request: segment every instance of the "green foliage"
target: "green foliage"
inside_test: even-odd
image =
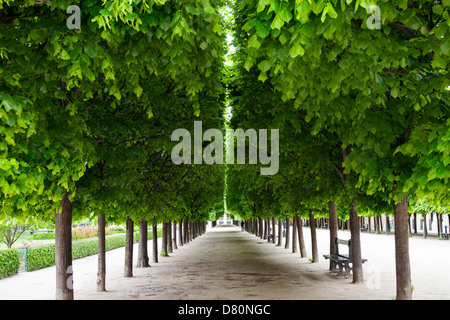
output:
[[[32,235],[32,239],[35,240],[50,240],[55,239],[55,233],[53,232],[43,232],[41,233],[36,233]]]
[[[7,249],[5,250],[0,250],[0,279],[10,276],[11,276],[17,273],[20,265],[18,249]]]
[[[27,251],[28,271],[32,271],[44,268],[55,265],[55,244],[47,244],[49,245],[37,246],[28,248]]]
[[[170,215],[179,216],[177,209],[190,200],[195,200],[194,212],[185,209],[183,215],[196,215],[198,219],[205,217],[204,210],[218,201],[204,192],[198,198],[196,191],[204,180],[206,170],[184,166],[174,167],[170,157],[171,146],[170,133],[176,128],[190,126],[194,120],[203,120],[210,127],[220,127],[224,97],[220,83],[225,51],[223,31],[226,27],[219,10],[225,2],[219,0],[195,1],[116,1],[104,2],[96,0],[76,3],[81,9],[82,23],[81,30],[69,30],[66,26],[66,8],[73,3],[64,0],[55,2],[1,2],[3,16],[8,17],[0,23],[1,42],[0,47],[0,204],[0,219],[5,215],[33,217],[52,222],[63,195],[69,193],[74,206],[74,219],[104,213],[109,221],[123,221],[125,212],[133,212],[135,222],[141,217],[159,221]]]
[[[327,201],[338,203],[338,216],[345,218],[348,214],[348,202],[354,199],[361,214],[373,215],[392,210],[392,204],[407,194],[411,203],[419,199],[430,199],[445,212],[449,204],[449,189],[448,132],[450,125],[448,61],[449,3],[436,4],[435,8],[427,2],[421,1],[377,1],[381,14],[381,29],[370,29],[366,24],[372,14],[366,11],[371,3],[366,1],[235,1],[233,35],[236,52],[229,82],[231,102],[233,109],[232,127],[280,128],[280,172],[272,178],[260,177],[248,166],[233,166],[228,177],[227,208],[243,212],[249,217],[299,213],[304,215],[311,208],[316,216],[326,216]]]
[[[82,12],[82,30],[68,30],[66,25],[68,1],[0,1],[2,16],[0,28],[0,220],[12,217],[52,221],[64,194],[69,194],[74,206],[74,219],[105,214],[108,222],[122,223],[128,214],[135,222],[142,218],[152,223],[186,218],[195,221],[217,218],[224,210],[243,218],[306,215],[311,208],[317,217],[326,216],[328,200],[337,203],[339,217],[347,217],[349,201],[354,200],[362,214],[378,214],[407,194],[411,203],[426,200],[445,211],[449,204],[450,157],[448,148],[450,122],[448,62],[450,58],[449,1],[374,1],[381,9],[381,29],[368,28],[370,1],[330,0],[311,1],[246,0],[233,2],[233,17],[224,17],[219,13],[226,1],[217,0],[157,1],[76,1]],[[230,128],[280,129],[280,171],[275,177],[260,176],[255,165],[173,165],[170,152],[177,142],[169,140],[176,128],[186,128],[193,136],[193,120],[203,121],[203,131],[212,128],[225,129],[226,95],[233,110]],[[225,67],[225,32],[232,29],[236,49],[230,68]],[[79,250],[81,254],[92,252],[94,245],[86,243]]]
[[[32,271],[55,265],[55,244],[42,245],[44,246],[28,247],[28,271]],[[74,241],[72,244],[72,255],[73,259],[77,259],[96,254],[98,253],[98,238],[90,238]],[[126,240],[125,234],[118,234],[114,235],[105,236],[105,247],[106,251],[125,246]],[[139,238],[139,232],[134,232],[134,242],[137,242]],[[152,240],[152,231],[148,231],[148,239]],[[158,231],[160,237],[161,230]]]

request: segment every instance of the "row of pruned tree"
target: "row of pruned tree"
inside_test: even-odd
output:
[[[443,213],[448,213],[449,199],[450,156],[448,146],[450,136],[449,81],[449,42],[448,29],[450,5],[447,1],[291,1],[261,0],[257,1],[238,1],[234,3],[234,44],[236,51],[228,82],[233,110],[232,127],[253,128],[279,128],[280,171],[274,176],[261,176],[253,165],[234,165],[227,174],[227,208],[245,219],[294,217],[300,215],[305,218],[326,217],[330,220],[331,239],[334,238],[336,216],[349,217],[354,261],[353,283],[363,282],[360,235],[360,216],[385,213],[394,214],[395,232],[397,299],[411,299],[412,292],[408,242],[408,210],[424,199],[434,206],[441,206]],[[380,29],[369,28],[367,23],[373,15],[369,5],[377,5],[380,13]]]

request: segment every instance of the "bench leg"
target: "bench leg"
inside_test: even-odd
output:
[[[350,275],[352,271],[352,269],[349,265],[348,263],[343,263],[344,274],[345,274],[344,278],[347,279],[348,277],[348,275]]]
[[[338,278],[342,278],[343,276],[344,271],[344,267],[342,263],[338,262],[337,264],[339,268],[338,273],[337,271],[337,276]]]
[[[348,263],[341,262],[337,262],[339,263],[336,263],[339,268],[339,270],[337,270],[337,277],[339,278],[343,278],[347,279],[347,278],[351,271],[351,266],[350,268]]]
[[[337,273],[335,274],[339,273],[339,269],[337,264],[335,264],[334,268],[333,268],[329,271],[332,273]]]

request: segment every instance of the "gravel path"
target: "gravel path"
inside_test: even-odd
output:
[[[174,251],[169,257],[159,257],[159,264],[152,263],[150,268],[134,268],[134,278],[123,278],[124,247],[107,252],[107,271],[106,284],[107,292],[96,293],[96,285],[97,255],[73,261],[75,299],[162,299],[166,300],[217,299],[242,299],[247,300],[280,299],[390,299],[395,298],[395,261],[393,236],[361,233],[362,256],[369,260],[364,266],[365,283],[356,285],[351,283],[351,276],[347,279],[337,279],[335,275],[328,272],[329,262],[321,256],[327,252],[329,232],[325,230],[317,230],[320,262],[313,264],[306,258],[300,258],[299,253],[291,253],[291,249],[275,246],[235,227],[207,228],[207,233]],[[448,253],[450,241],[412,237],[410,241],[410,251],[412,270],[412,283],[415,288],[413,295],[413,299],[450,299],[450,279],[446,274],[450,259]],[[0,299],[55,299],[55,266],[31,272],[25,272],[0,281]],[[303,228],[308,254],[311,254],[310,233],[308,228]],[[349,239],[349,232],[339,230],[339,238]],[[134,261],[137,257],[137,243],[134,248]],[[149,248],[153,248],[149,240]]]

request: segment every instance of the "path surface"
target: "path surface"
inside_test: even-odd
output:
[[[321,256],[327,251],[329,233],[325,230],[317,230],[320,262],[313,264],[306,258],[300,258],[298,253],[291,253],[291,249],[276,246],[234,227],[210,228],[207,233],[174,251],[169,257],[159,257],[159,264],[151,263],[151,267],[142,269],[134,268],[134,278],[123,278],[124,247],[107,252],[107,273],[106,284],[107,292],[96,293],[96,285],[97,255],[73,261],[75,299],[165,299],[169,300],[212,299],[247,299],[252,300],[269,299],[390,299],[395,297],[395,275],[394,236],[361,233],[363,257],[369,260],[364,266],[365,284],[352,284],[350,279],[338,279],[327,271],[329,262]],[[412,282],[415,288],[413,299],[450,299],[450,281],[445,272],[449,262],[441,250],[448,250],[450,241],[430,239],[410,238],[412,274]],[[55,267],[32,272],[26,272],[0,281],[0,299],[55,299]],[[307,250],[310,255],[310,234],[308,228],[304,228]],[[349,232],[339,231],[339,238],[349,239]],[[137,256],[137,245],[134,247],[134,261]]]

